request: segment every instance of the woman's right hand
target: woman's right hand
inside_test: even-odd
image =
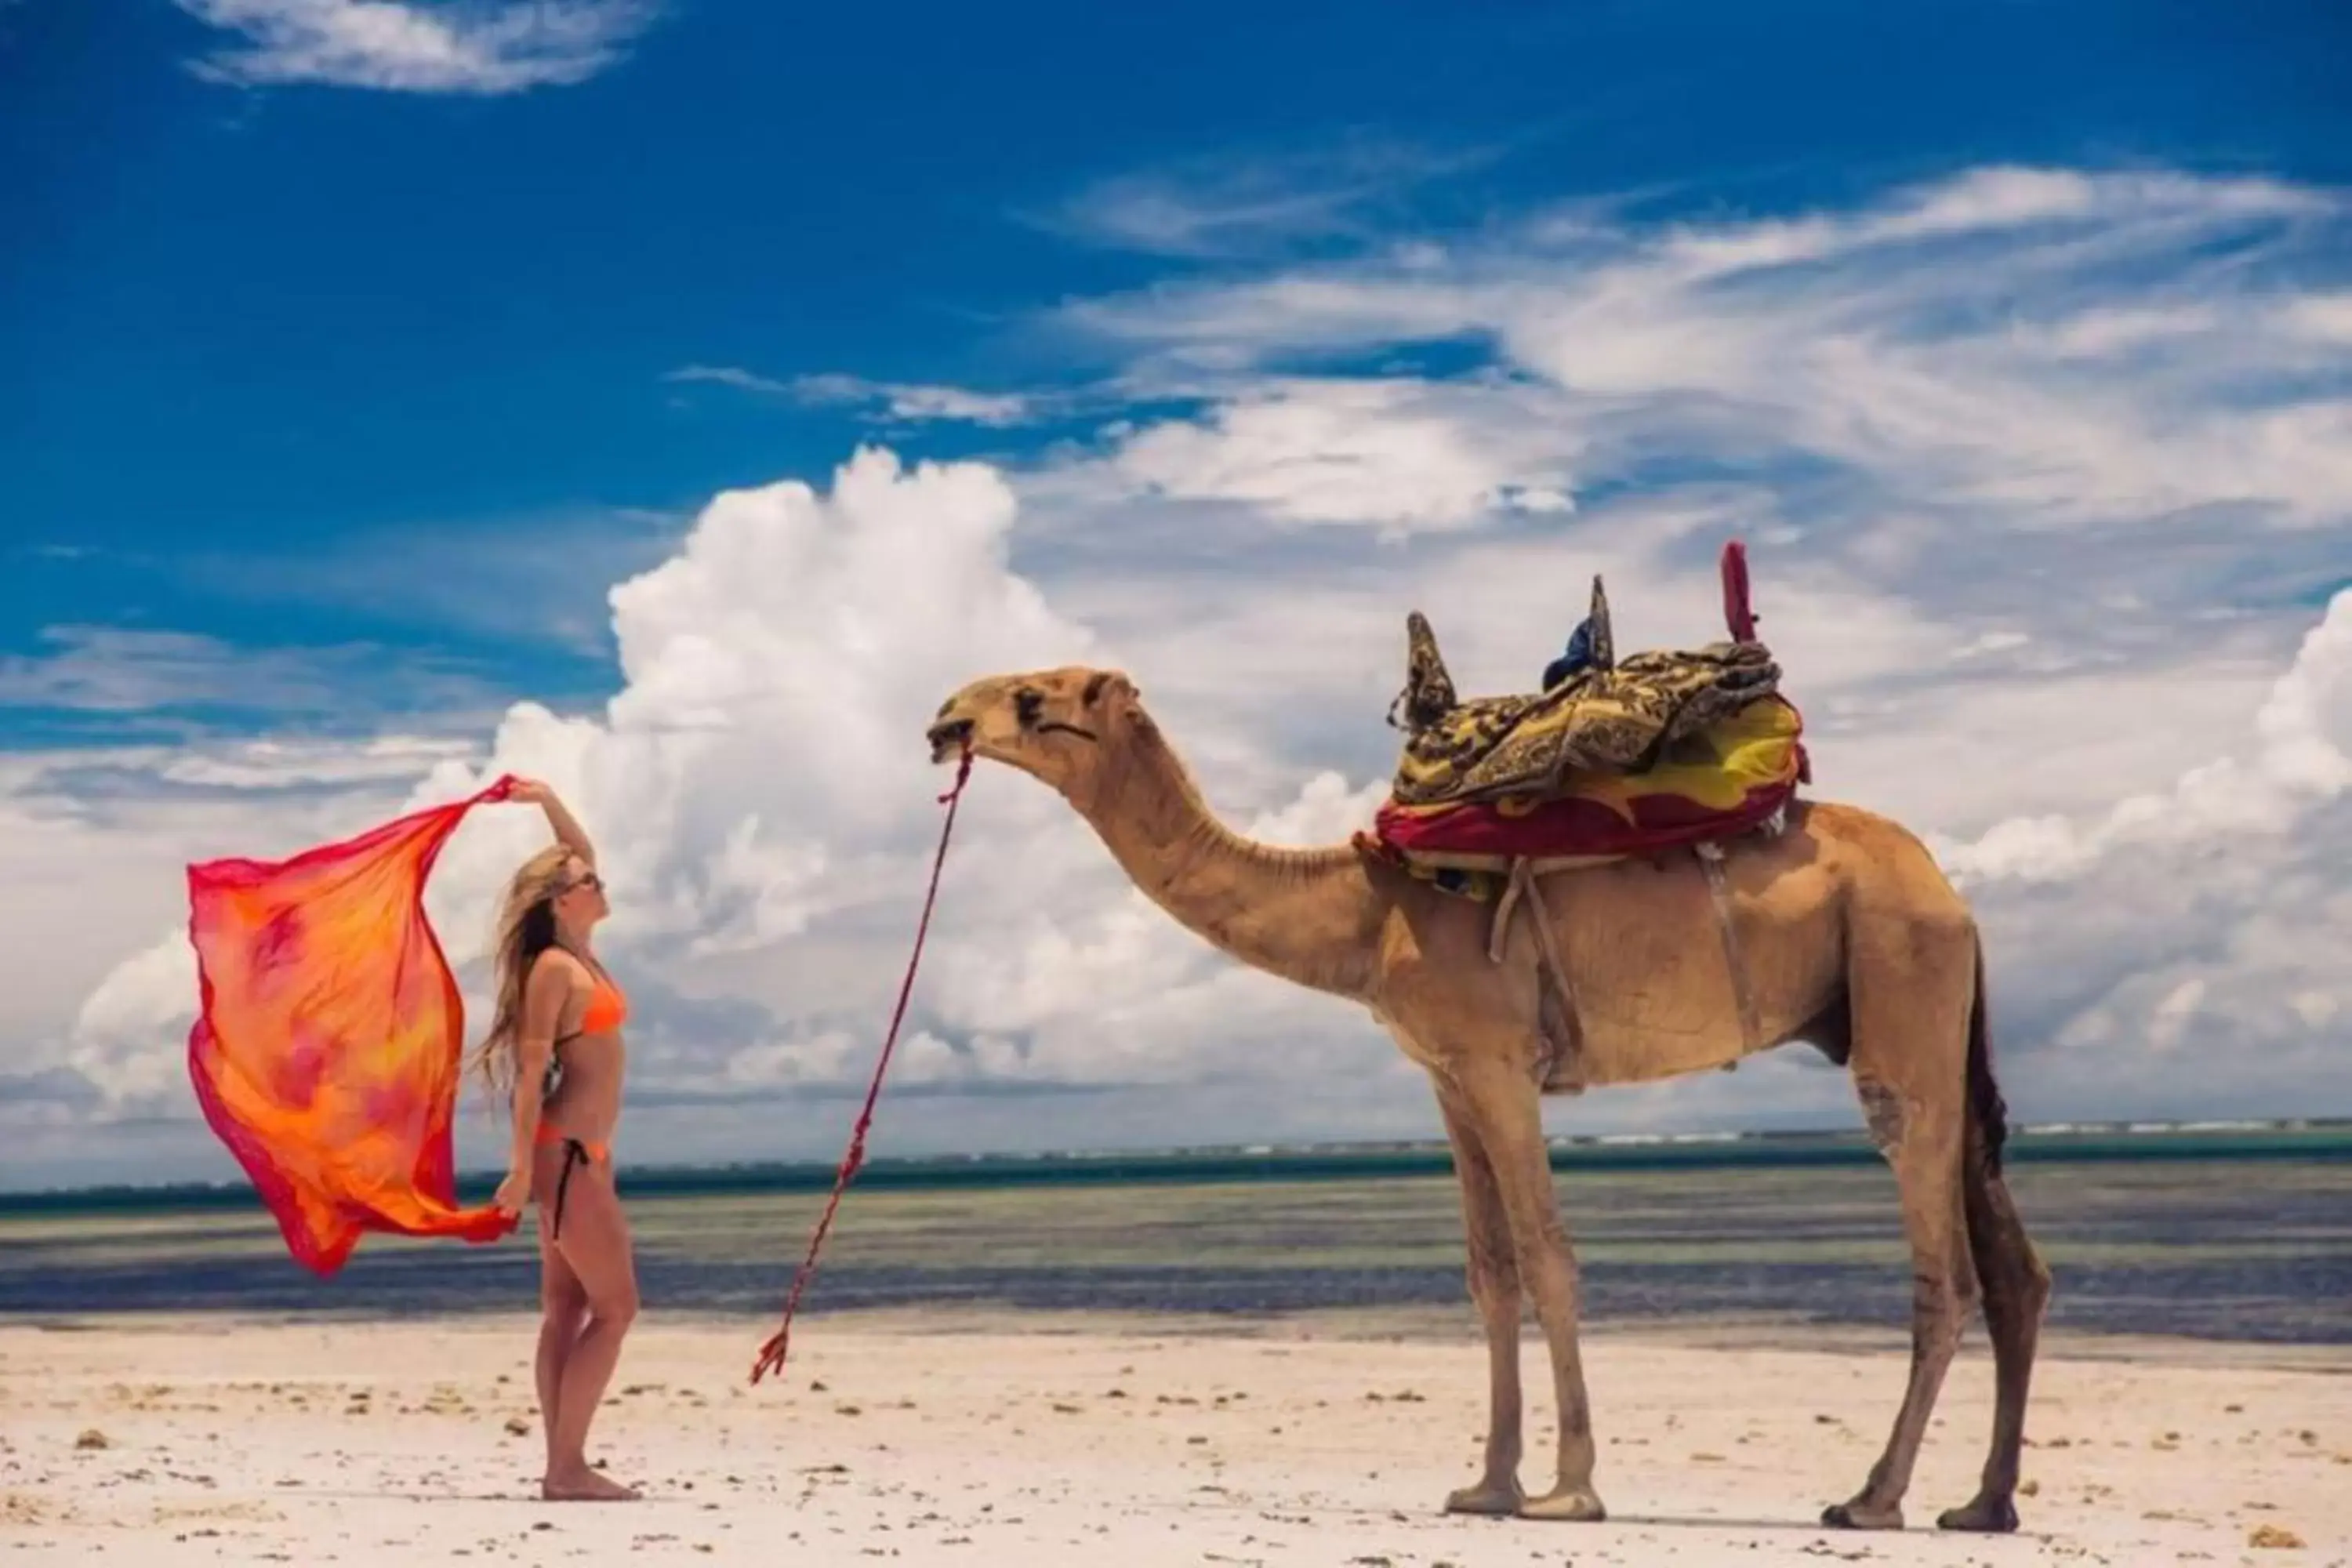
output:
[[[510,802],[543,805],[553,798],[553,792],[547,784],[535,779],[517,778],[509,788],[506,798]]]
[[[493,1198],[494,1207],[510,1216],[519,1216],[530,1197],[530,1173],[526,1170],[515,1170],[509,1172],[499,1186]]]

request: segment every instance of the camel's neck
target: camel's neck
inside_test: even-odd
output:
[[[1075,803],[1139,889],[1186,927],[1239,961],[1301,985],[1361,1001],[1370,993],[1378,921],[1378,899],[1360,857],[1352,848],[1288,849],[1261,845],[1231,831],[1213,816],[1174,753],[1144,719],[1086,800]]]

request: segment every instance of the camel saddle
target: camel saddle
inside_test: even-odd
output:
[[[1651,770],[1687,740],[1777,693],[1780,669],[1766,647],[1750,637],[1687,650],[1645,651],[1614,660],[1603,584],[1594,577],[1588,664],[1544,691],[1458,700],[1427,619],[1417,610],[1408,616],[1408,681],[1391,708],[1391,718],[1407,735],[1391,794],[1395,804],[1409,807],[1549,798],[1566,791],[1573,774],[1638,774]]]
[[[1591,612],[1537,692],[1460,700],[1424,616],[1409,615],[1408,680],[1389,711],[1407,737],[1391,795],[1358,847],[1449,891],[1495,904],[1487,956],[1500,963],[1517,907],[1529,905],[1540,967],[1538,1080],[1548,1090],[1581,1090],[1580,1026],[1575,993],[1540,887],[1553,872],[1684,847],[1697,857],[1707,882],[1747,1047],[1761,1038],[1723,869],[1724,840],[1754,831],[1775,832],[1798,785],[1811,778],[1797,710],[1778,694],[1780,669],[1755,633],[1743,545],[1727,542],[1720,561],[1728,640],[1693,649],[1642,652],[1616,661],[1603,584],[1594,577]]]

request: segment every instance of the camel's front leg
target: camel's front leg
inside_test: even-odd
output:
[[[1519,1367],[1520,1282],[1505,1206],[1490,1162],[1463,1106],[1441,1085],[1437,1095],[1452,1148],[1460,1192],[1466,1243],[1468,1289],[1483,1322],[1490,1362],[1490,1419],[1481,1478],[1476,1484],[1450,1493],[1445,1504],[1448,1512],[1508,1516],[1517,1512],[1525,1500],[1517,1475],[1522,1453],[1523,1419]]]
[[[1559,1432],[1556,1483],[1549,1492],[1522,1503],[1521,1517],[1591,1522],[1605,1518],[1605,1510],[1592,1485],[1595,1451],[1578,1339],[1580,1292],[1576,1266],[1559,1211],[1541,1128],[1539,1094],[1534,1080],[1508,1062],[1469,1068],[1461,1082],[1473,1134],[1486,1152],[1505,1209],[1519,1274],[1545,1333],[1554,1374]]]

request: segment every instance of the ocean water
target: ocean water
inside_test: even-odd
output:
[[[1468,1321],[1457,1194],[1442,1147],[875,1164],[846,1195],[803,1312],[887,1307],[1265,1314],[1353,1308],[1457,1307]],[[2147,1133],[2111,1130],[2027,1135],[2013,1142],[2011,1180],[2025,1220],[2056,1277],[2053,1329],[2352,1346],[2352,1129]],[[1584,1143],[1555,1150],[1555,1184],[1582,1265],[1589,1320],[1598,1324],[1699,1319],[1899,1329],[1907,1323],[1909,1272],[1891,1175],[1851,1138]],[[318,1280],[290,1260],[271,1220],[246,1192],[10,1195],[0,1199],[0,1317],[56,1319],[82,1313],[193,1311],[378,1316],[530,1310],[536,1298],[536,1255],[520,1237],[486,1247],[371,1237],[338,1277]],[[828,1170],[630,1173],[623,1170],[647,1310],[773,1315],[823,1204]]]

